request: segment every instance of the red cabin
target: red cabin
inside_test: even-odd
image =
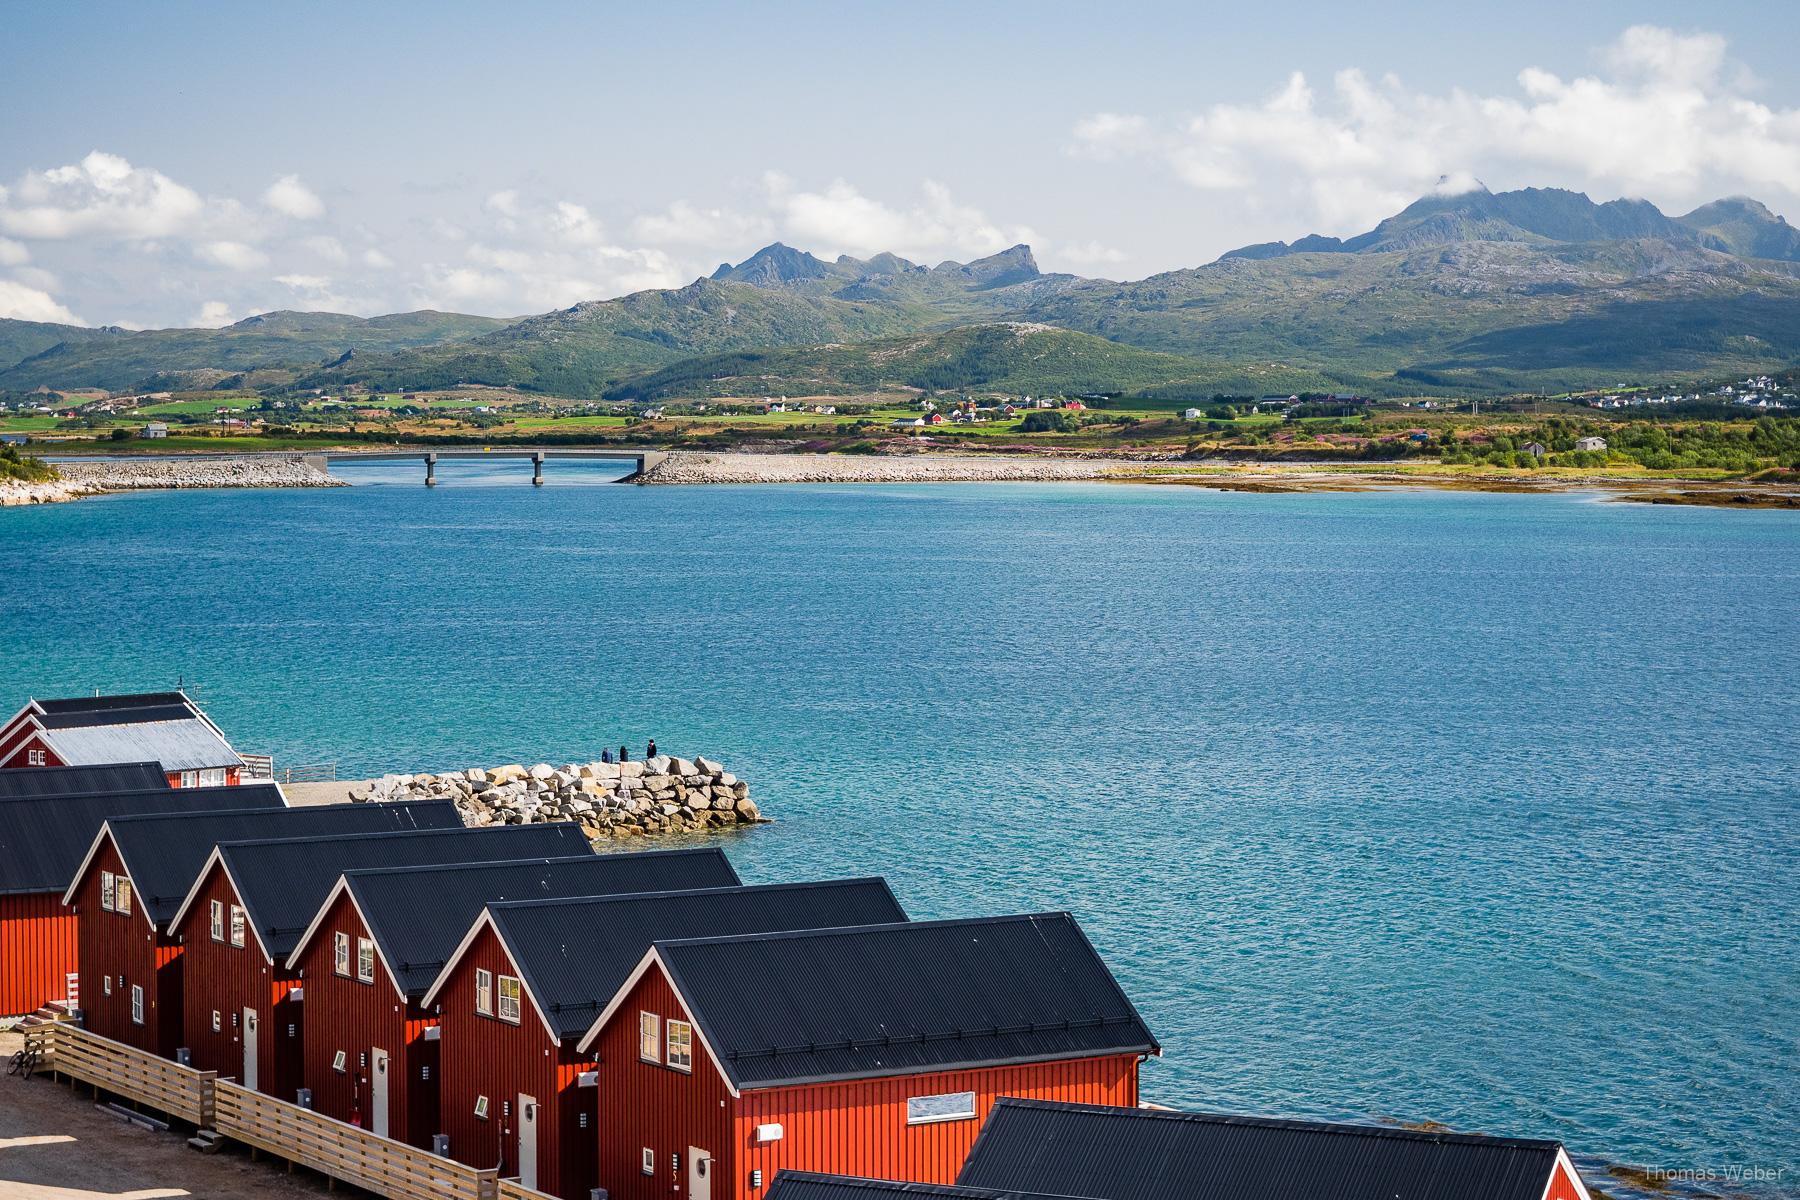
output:
[[[184,945],[184,1043],[194,1068],[213,1071],[282,1100],[295,1101],[300,1086],[304,994],[298,974],[285,966],[289,954],[343,871],[372,867],[566,856],[591,850],[578,825],[558,823],[485,828],[234,842],[216,845],[170,924],[170,933]]]
[[[84,1027],[105,1037],[173,1058],[183,1043],[182,945],[170,932],[170,922],[216,843],[254,838],[315,836],[463,827],[453,802],[443,800],[292,808],[270,807],[116,817],[105,822],[62,899],[76,913]],[[232,788],[228,794],[233,801],[264,789],[253,787]]]
[[[1292,1200],[1297,1197],[1330,1197],[1334,1200],[1391,1200],[1395,1197],[1441,1197],[1453,1200],[1589,1200],[1589,1194],[1560,1142],[1258,1117],[1125,1109],[1009,1098],[996,1103],[957,1181],[981,1196],[1045,1191],[1097,1200]],[[808,1189],[790,1192],[784,1185],[779,1200],[825,1200]]]
[[[437,1014],[421,1002],[446,960],[488,902],[669,890],[682,887],[731,887],[740,881],[721,850],[708,848],[440,866],[392,868],[345,873],[338,881],[288,959],[287,966],[300,974],[306,990],[302,1077],[315,1111],[427,1149],[439,1131],[439,1036]]]
[[[984,1118],[999,1097],[1015,1095],[1126,1106],[1138,1103],[1138,1064],[1160,1047],[1075,922],[1068,914],[1041,914],[656,943],[596,1020],[578,1048],[598,1055],[600,1183],[614,1200],[760,1200],[781,1169],[838,1172],[928,1183],[953,1182]]]
[[[172,787],[230,786],[241,783],[244,763],[212,721],[183,691],[161,693],[30,701],[0,728],[0,768],[69,767],[157,761]]]
[[[835,924],[903,921],[907,918],[883,880],[860,880],[718,889],[558,901],[490,905],[449,959],[423,1002],[438,1007],[442,1031],[441,1123],[451,1156],[471,1166],[498,1167],[502,1175],[568,1200],[585,1200],[598,1179],[596,1129],[609,1106],[594,1053],[577,1048],[592,1021],[655,940],[664,936],[806,928]],[[762,1002],[747,991],[745,1003]]]
[[[49,794],[0,798],[0,1016],[28,1014],[53,1000],[67,1000],[78,1006],[86,999],[78,993],[78,918],[63,903],[64,892],[103,823],[110,817],[129,814],[189,812],[237,805],[279,807],[286,801],[274,785],[231,789],[173,789],[163,785],[147,791]]]

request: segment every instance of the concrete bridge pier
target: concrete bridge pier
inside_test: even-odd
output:
[[[438,459],[437,453],[428,453],[423,456],[426,467],[425,487],[435,487],[435,469]]]
[[[533,466],[533,486],[542,486],[544,482],[542,473],[546,455],[541,451],[532,453],[531,459]]]

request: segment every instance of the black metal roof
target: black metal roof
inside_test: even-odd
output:
[[[217,847],[260,941],[274,962],[284,962],[341,873],[362,868],[562,857],[591,852],[591,847],[577,823],[562,822],[511,826],[232,842]]]
[[[1010,1189],[988,1189],[939,1184],[893,1181],[783,1169],[776,1177],[764,1200],[884,1200],[889,1197],[921,1197],[945,1200],[1070,1200],[1054,1194],[1027,1192]],[[1166,1200],[1181,1200],[1177,1196]]]
[[[902,922],[908,919],[883,878],[862,879],[649,893],[593,899],[489,905],[488,913],[546,1020],[560,1039],[578,1038],[585,1033],[654,943],[661,938],[815,928],[843,923]]]
[[[656,943],[664,965],[733,1086],[741,1089],[1105,1055],[1156,1052],[1159,1045],[1073,918],[1065,912]]]
[[[1048,1188],[1099,1200],[1162,1200],[1174,1196],[1209,1200],[1541,1200],[1561,1146],[1558,1142],[1415,1131],[1397,1128],[1212,1114],[1170,1112],[1002,1098],[993,1106],[957,1181],[975,1187]]]
[[[93,713],[124,709],[190,705],[191,701],[182,690],[162,692],[61,698],[34,700],[35,704],[46,714],[55,714],[79,712]]]
[[[167,705],[91,710],[50,711],[36,718],[45,729],[52,730],[197,719],[197,714],[185,703]]]
[[[274,784],[196,788],[168,788],[0,799],[0,894],[19,893],[64,892],[103,823],[110,817],[149,813],[181,813],[228,808],[284,808],[287,801]]]
[[[464,826],[453,802],[447,799],[370,804],[340,804],[309,807],[213,810],[172,815],[154,814],[113,818],[107,824],[147,916],[159,929],[173,918],[217,843],[257,838],[292,838],[436,829],[460,829]]]
[[[157,762],[139,762],[67,767],[31,767],[0,770],[0,799],[91,792],[161,790],[169,789],[166,774]]]
[[[383,869],[346,873],[345,880],[399,987],[411,998],[422,997],[483,908],[489,903],[738,886],[742,882],[720,848],[710,847],[533,860]]]

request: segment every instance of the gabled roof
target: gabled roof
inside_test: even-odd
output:
[[[44,722],[82,719],[80,713],[67,718],[36,717],[41,728],[38,737],[66,765],[88,765],[149,760],[158,761],[168,772],[240,766],[243,761],[209,722],[179,710],[179,714],[139,720],[135,711],[108,715],[105,719],[74,725],[49,725]],[[146,714],[177,713],[173,710],[140,710]]]
[[[432,1003],[461,956],[484,928],[492,928],[504,945],[548,1031],[556,1040],[580,1039],[584,1051],[598,1032],[597,1018],[654,941],[658,938],[818,927],[839,922],[894,922],[908,919],[883,879],[865,879],[677,891],[573,900],[489,905],[439,974],[424,1002]]]
[[[710,1054],[732,1090],[1122,1054],[1161,1053],[1157,1042],[1072,917],[1065,912],[660,942],[637,973],[658,962],[684,1002]],[[623,987],[606,1016],[625,998]]]
[[[0,799],[0,893],[63,893],[103,823],[113,816],[150,813],[184,813],[232,807],[283,808],[287,803],[279,788],[272,784],[181,789],[167,788],[129,792],[103,792]]]
[[[1024,1192],[1010,1189],[988,1189],[939,1184],[894,1181],[781,1169],[764,1200],[887,1200],[891,1197],[915,1197],[927,1200],[1070,1200],[1053,1194]],[[1165,1200],[1182,1200],[1176,1196]]]
[[[270,963],[284,963],[339,876],[346,871],[375,867],[562,857],[592,851],[577,823],[557,823],[322,837],[240,841],[216,845],[169,925],[172,930],[183,924],[215,862],[222,864],[248,917],[249,924]]]
[[[1554,1167],[1566,1157],[1559,1142],[1418,1131],[1396,1128],[1212,1114],[1170,1112],[1003,1098],[995,1103],[959,1175],[958,1183],[977,1187],[1056,1188],[1071,1194],[1107,1200],[1165,1200],[1173,1195],[1203,1200],[1451,1200],[1543,1200]]]
[[[660,851],[592,854],[514,862],[489,862],[364,870],[345,873],[321,904],[311,924],[288,958],[288,966],[297,967],[309,944],[321,932],[323,920],[340,895],[349,894],[401,996],[416,999],[425,995],[455,948],[487,904],[695,888],[736,887],[741,881],[721,850],[709,847]]]
[[[464,828],[452,800],[429,800],[372,804],[340,804],[309,807],[211,810],[179,814],[150,814],[110,818],[96,835],[86,858],[69,883],[64,899],[70,902],[101,847],[109,838],[117,849],[134,886],[143,914],[153,928],[164,929],[177,911],[217,843],[257,838],[285,838]]]
[[[149,791],[169,789],[166,773],[157,762],[140,762],[68,767],[31,767],[0,770],[0,800],[19,797],[96,792]]]

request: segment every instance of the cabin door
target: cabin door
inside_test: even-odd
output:
[[[704,1150],[690,1146],[688,1152],[688,1200],[710,1200],[710,1181],[713,1164],[711,1156]]]
[[[384,1049],[372,1048],[370,1052],[372,1129],[377,1136],[389,1137],[389,1055]]]
[[[250,1090],[258,1090],[258,1016],[255,1009],[247,1007],[243,1010],[243,1086]]]
[[[524,1094],[518,1094],[518,1147],[519,1179],[524,1188],[537,1189],[537,1137],[538,1105],[534,1098]]]

